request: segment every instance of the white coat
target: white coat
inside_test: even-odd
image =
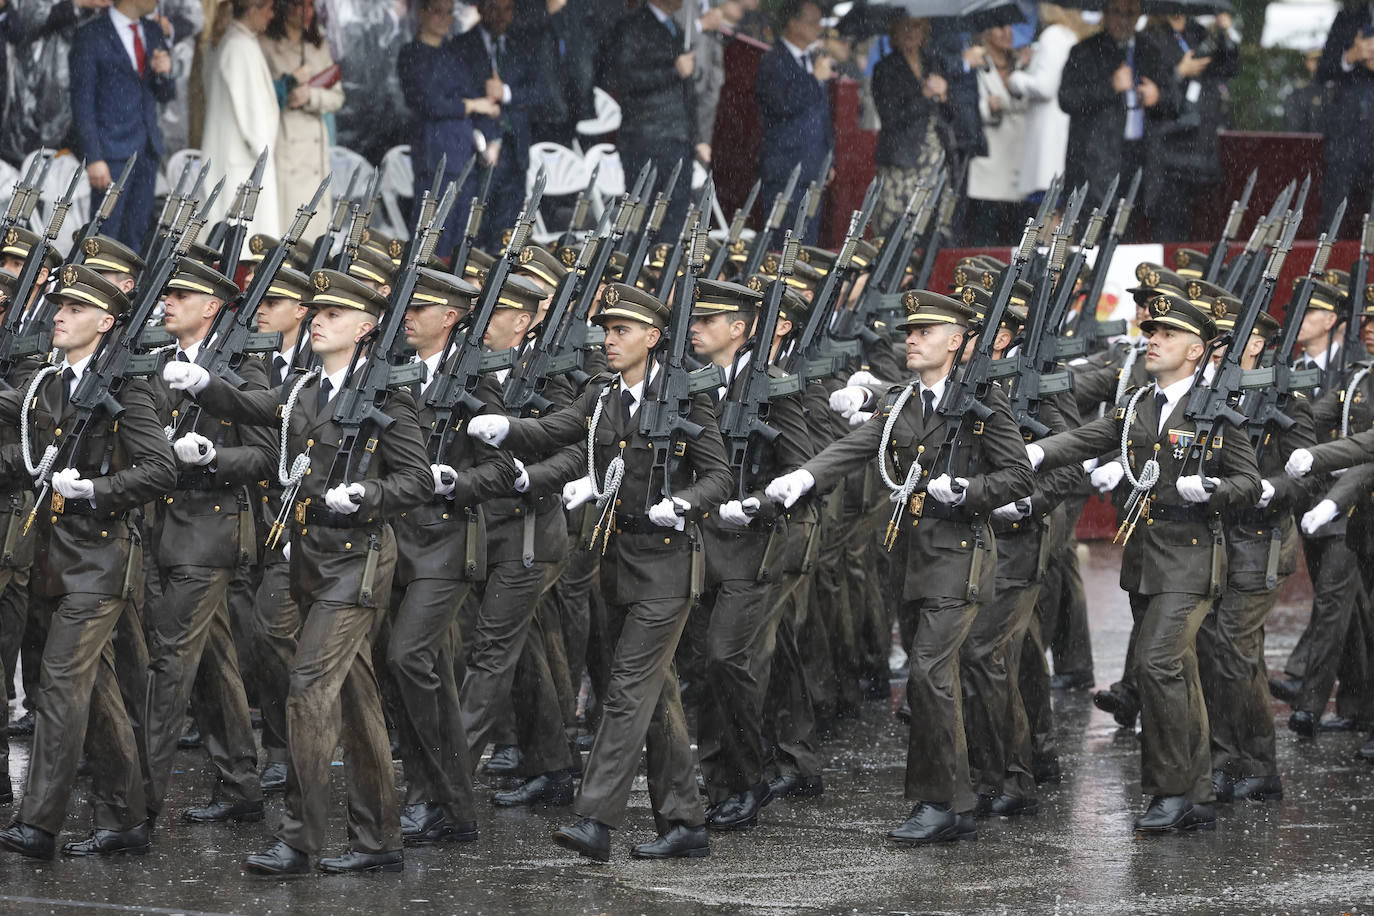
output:
[[[269,151],[256,211],[249,227],[249,234],[260,232],[276,235],[280,230],[277,178],[273,154],[280,120],[280,113],[270,71],[256,36],[246,27],[236,21],[230,24],[224,36],[212,52],[204,70],[205,110],[202,150],[211,163],[210,177],[213,182],[224,175],[225,185],[209,216],[208,227],[224,217],[239,185],[249,177],[260,153],[266,147]]]
[[[1054,176],[1064,171],[1070,118],[1059,106],[1058,95],[1063,69],[1072,48],[1078,41],[1077,35],[1065,25],[1054,24],[1042,31],[1035,44],[1031,60],[1026,69],[1014,72],[1009,79],[1012,89],[1024,97],[1027,103],[1025,136],[1020,167],[1020,193],[1022,197],[1046,190]]]
[[[1026,104],[1024,99],[1012,96],[995,69],[977,71],[979,91],[979,107],[988,147],[988,155],[969,160],[968,197],[972,200],[1011,202],[1025,199],[1020,190],[1020,173],[1026,121]],[[999,112],[993,112],[989,100],[993,97],[999,98],[1002,104]]]

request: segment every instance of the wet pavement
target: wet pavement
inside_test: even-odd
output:
[[[1218,805],[1218,829],[1213,833],[1134,839],[1130,825],[1141,809],[1137,737],[1120,734],[1109,717],[1092,707],[1087,690],[1055,694],[1064,782],[1041,788],[1041,813],[1034,818],[981,820],[979,841],[912,850],[887,846],[882,836],[909,813],[900,793],[907,732],[884,703],[866,703],[859,720],[841,723],[836,740],[826,746],[825,795],[815,800],[775,802],[751,832],[713,836],[710,859],[663,863],[636,862],[628,857],[628,845],[651,837],[652,822],[641,777],[625,829],[615,832],[613,860],[608,866],[581,861],[550,843],[550,831],[572,819],[568,811],[479,811],[480,839],[476,844],[408,850],[403,874],[350,877],[314,876],[281,883],[246,878],[238,866],[243,856],[267,846],[265,825],[190,826],[168,816],[146,857],[111,861],[73,860],[39,863],[0,853],[0,914],[110,912],[211,914],[550,913],[562,914],[899,913],[1298,913],[1331,914],[1374,910],[1374,769],[1353,759],[1363,735],[1325,732],[1314,742],[1299,742],[1281,726],[1289,711],[1279,703],[1279,759],[1287,793],[1282,803]],[[1119,676],[1130,623],[1126,601],[1115,585],[1117,552],[1095,543],[1083,568],[1093,604],[1094,655],[1100,686]],[[1311,596],[1305,580],[1295,576],[1269,624],[1270,671],[1278,671],[1300,632]],[[168,804],[170,813],[200,801],[206,789],[198,752],[182,751]],[[342,768],[335,767],[336,807],[329,833],[330,850],[344,847]],[[68,814],[69,837],[86,832],[87,810],[75,799]],[[15,741],[12,768],[18,774],[27,763],[27,744]],[[269,804],[269,825],[281,811],[277,799]]]

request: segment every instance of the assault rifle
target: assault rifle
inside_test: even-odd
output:
[[[703,276],[712,280],[719,279],[731,253],[744,251],[744,243],[740,240],[743,230],[760,192],[761,182],[757,179],[751,189],[744,205],[738,208],[733,215],[724,242],[713,254]]]
[[[1228,253],[1230,243],[1236,239],[1248,208],[1249,202],[1257,180],[1257,170],[1252,170],[1239,200],[1233,202],[1221,237],[1212,249],[1204,277],[1207,282],[1216,283]]]
[[[1369,359],[1363,348],[1361,337],[1362,322],[1356,318],[1361,310],[1360,301],[1367,296],[1366,289],[1369,279],[1370,256],[1374,249],[1374,224],[1368,211],[1363,215],[1359,251],[1350,271],[1349,299],[1353,305],[1351,317],[1347,319],[1343,341],[1338,354],[1342,369],[1341,378],[1346,377],[1346,371],[1356,364],[1368,364]],[[1356,353],[1361,354],[1357,360]]]
[[[684,161],[679,160],[674,167],[666,185],[656,192],[655,198],[647,219],[629,252],[621,282],[634,286],[644,266],[647,256],[657,241]]]
[[[69,262],[79,264],[84,262],[87,255],[86,242],[99,234],[103,225],[108,219],[122,194],[138,157],[136,152],[128,160],[117,181],[107,188],[100,207],[83,229],[74,246]]]
[[[248,226],[254,217],[267,161],[268,149],[264,148],[247,180],[238,187],[225,219],[215,227],[207,241],[208,246],[220,251],[218,271],[232,279],[236,272]]]
[[[772,246],[773,240],[780,229],[794,193],[799,179],[801,164],[797,163],[794,167],[784,188],[774,199],[769,215],[763,227],[755,236],[751,243],[742,276],[746,277],[758,272],[764,257]]]
[[[1126,330],[1126,322],[1120,319],[1108,322],[1100,321],[1097,316],[1097,308],[1103,292],[1114,254],[1129,224],[1142,179],[1142,171],[1137,169],[1126,193],[1118,202],[1111,229],[1094,263],[1091,280],[1074,327],[1073,339],[1077,341],[1077,345],[1068,345],[1061,341],[1056,354],[1062,359],[1090,356],[1098,351],[1102,339],[1124,334]],[[1103,198],[1103,208],[1109,206],[1111,202],[1109,198]]]

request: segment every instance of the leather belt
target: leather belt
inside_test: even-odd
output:
[[[1162,520],[1207,523],[1219,516],[1215,511],[1199,505],[1177,505],[1165,504],[1152,500],[1148,506],[1148,511],[1142,515],[1157,521]]]
[[[657,525],[650,520],[647,515],[624,515],[617,513],[614,520],[614,532],[618,534],[645,534],[664,533],[676,530]]]
[[[344,529],[363,529],[377,527],[376,523],[361,517],[357,513],[353,514],[339,513],[324,507],[309,505],[301,501],[296,501],[294,514],[295,520],[299,525],[318,525],[331,528]]]
[[[1267,527],[1281,525],[1285,514],[1284,510],[1270,506],[1264,508],[1250,507],[1227,513],[1226,517],[1227,523],[1245,526],[1258,526]]]

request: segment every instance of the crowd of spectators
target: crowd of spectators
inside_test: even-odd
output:
[[[617,146],[627,174],[652,161],[664,175],[675,161],[692,158],[710,166],[726,43],[742,35],[774,46],[760,61],[756,95],[761,147],[756,169],[767,201],[798,162],[809,178],[833,143],[827,84],[840,76],[859,80],[878,136],[874,167],[886,180],[874,224],[888,223],[916,186],[943,171],[966,190],[956,242],[979,245],[1008,243],[1058,172],[1100,194],[1114,175],[1144,168],[1141,208],[1156,241],[1189,238],[1192,199],[1222,179],[1217,132],[1227,127],[1228,82],[1239,73],[1238,35],[1229,16],[1141,16],[1141,0],[1107,0],[1101,14],[1015,0],[1024,21],[969,34],[954,20],[911,19],[896,5],[854,30],[814,0],[785,0],[767,13],[756,0],[647,0],[629,8],[618,0],[415,0],[0,0],[0,44],[12,64],[0,135],[0,157],[16,164],[38,145],[71,149],[85,158],[96,197],[134,151],[139,152],[138,195],[148,196],[158,160],[187,145],[206,152],[231,189],[250,172],[263,146],[273,151],[253,228],[278,232],[328,169],[331,145],[349,146],[375,162],[389,147],[409,142],[417,187],[429,185],[441,154],[461,165],[478,147],[495,169],[488,227],[508,225],[523,197],[528,148],[538,140],[572,143],[578,121],[594,116],[594,85],[607,89],[623,108]],[[1288,130],[1327,133],[1327,184],[1348,191],[1368,183],[1373,146],[1339,125],[1359,116],[1374,79],[1374,27],[1366,4],[1354,4],[1339,15],[1326,50],[1308,54],[1309,81],[1290,92],[1285,119]],[[86,28],[101,19],[113,25],[124,55],[97,29]],[[464,215],[455,211],[442,250]]]

